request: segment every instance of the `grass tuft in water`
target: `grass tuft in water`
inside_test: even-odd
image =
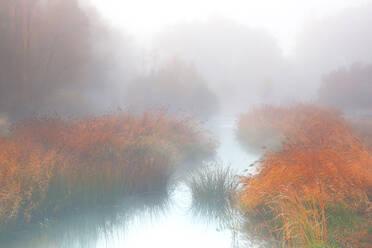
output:
[[[239,212],[236,206],[236,199],[239,186],[239,179],[230,167],[224,167],[217,164],[210,164],[192,172],[187,183],[190,189],[192,197],[192,201],[191,210],[193,215],[208,222],[217,222],[217,223],[221,229],[227,228],[232,229],[238,229],[238,219]]]

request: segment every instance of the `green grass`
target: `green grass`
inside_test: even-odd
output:
[[[230,227],[237,216],[236,200],[237,192],[239,185],[239,180],[232,170],[229,168],[214,164],[212,165],[208,165],[192,172],[187,182],[191,192],[192,200],[191,210],[194,216],[208,221],[218,221],[218,224]]]

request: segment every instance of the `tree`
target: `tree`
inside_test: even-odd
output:
[[[319,90],[319,101],[323,104],[328,105],[345,110],[363,110],[372,109],[372,65],[355,64],[347,68],[348,67],[343,67],[331,72],[328,74],[323,76],[322,84]]]
[[[196,115],[200,117],[205,117],[209,116],[217,111],[217,96],[208,89],[207,84],[198,72],[193,64],[189,64],[177,59],[174,59],[159,70],[150,72],[149,74],[140,76],[128,86],[126,97],[126,103],[136,110],[141,111],[145,110],[150,107],[159,108],[165,108],[172,112],[181,112]]]
[[[88,16],[80,7],[77,0],[53,0],[49,1],[33,0],[3,0],[0,5],[0,32],[1,36],[0,45],[0,112],[8,112],[14,118],[20,118],[28,113],[37,111],[42,106],[48,104],[47,100],[53,97],[61,88],[65,89],[78,83],[83,74],[84,68],[91,55],[91,27]]]

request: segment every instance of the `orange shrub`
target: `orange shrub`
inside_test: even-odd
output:
[[[53,150],[47,151],[36,145],[25,140],[21,141],[16,141],[4,138],[0,140],[0,219],[0,232],[4,231],[3,228],[10,225],[12,226],[17,225],[17,222],[26,222],[30,221],[32,216],[37,208],[41,207],[41,204],[44,199],[52,174],[57,162],[57,153]]]
[[[123,112],[119,113],[82,119],[63,120],[57,117],[37,117],[20,122],[13,126],[9,135],[0,139],[0,233],[6,229],[36,220],[41,221],[44,217],[75,209],[99,206],[119,201],[130,195],[141,195],[155,193],[167,193],[170,176],[183,161],[195,157],[203,159],[214,154],[215,142],[205,135],[200,127],[190,120],[183,120],[177,119],[164,113],[151,114],[147,113],[141,117]]]
[[[258,174],[241,178],[244,188],[241,193],[241,204],[249,216],[257,221],[257,233],[264,233],[268,237],[272,235],[273,240],[279,240],[284,247],[333,247],[331,246],[315,246],[327,243],[330,239],[327,229],[328,219],[327,215],[331,204],[341,203],[354,213],[367,213],[371,206],[370,200],[372,187],[372,156],[370,152],[350,130],[343,119],[335,111],[322,109],[312,106],[299,105],[280,110],[287,112],[280,121],[279,127],[283,140],[281,149],[274,151],[267,151],[260,162],[260,170]]]

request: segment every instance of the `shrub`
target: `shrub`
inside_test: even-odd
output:
[[[247,176],[242,179],[244,187],[241,193],[240,203],[250,222],[256,224],[250,230],[252,234],[264,239],[272,245],[276,244],[280,247],[367,247],[364,241],[369,236],[365,231],[371,219],[369,214],[372,185],[372,155],[349,128],[346,123],[336,112],[312,106],[298,105],[287,109],[288,113],[281,123],[281,130],[285,137],[281,149],[274,151],[267,151],[260,162],[260,172],[256,175]],[[340,212],[340,208],[345,213],[344,220],[348,225],[355,224],[355,218],[350,216],[361,216],[363,220],[352,230],[348,230],[340,224],[335,224],[331,217]]]
[[[372,105],[370,100],[372,96],[372,84],[371,80],[372,72],[372,64],[365,65],[357,63],[350,66],[349,68],[345,67],[340,68],[327,74],[323,78],[322,83],[318,93],[318,99],[321,104],[328,106],[332,106],[346,111],[365,110],[371,110]]]
[[[142,75],[132,82],[127,88],[126,103],[132,106],[137,111],[142,111],[150,107],[155,108],[164,108],[173,113],[185,112],[203,119],[207,118],[214,114],[218,111],[218,100],[216,95],[208,88],[208,84],[199,73],[194,65],[186,63],[180,60],[174,59],[158,70],[153,71],[147,75]]]
[[[64,120],[57,117],[36,117],[20,122],[12,127],[9,136],[0,138],[0,233],[7,230],[37,221],[42,221],[47,217],[99,206],[110,206],[118,203],[131,196],[145,196],[155,194],[167,194],[171,175],[182,162],[194,156],[203,159],[213,154],[215,143],[203,134],[199,126],[190,120],[180,120],[164,113],[151,114],[147,113],[141,117],[123,112],[99,117],[92,117],[80,120],[76,119]],[[204,148],[197,152],[192,149],[193,145]]]

